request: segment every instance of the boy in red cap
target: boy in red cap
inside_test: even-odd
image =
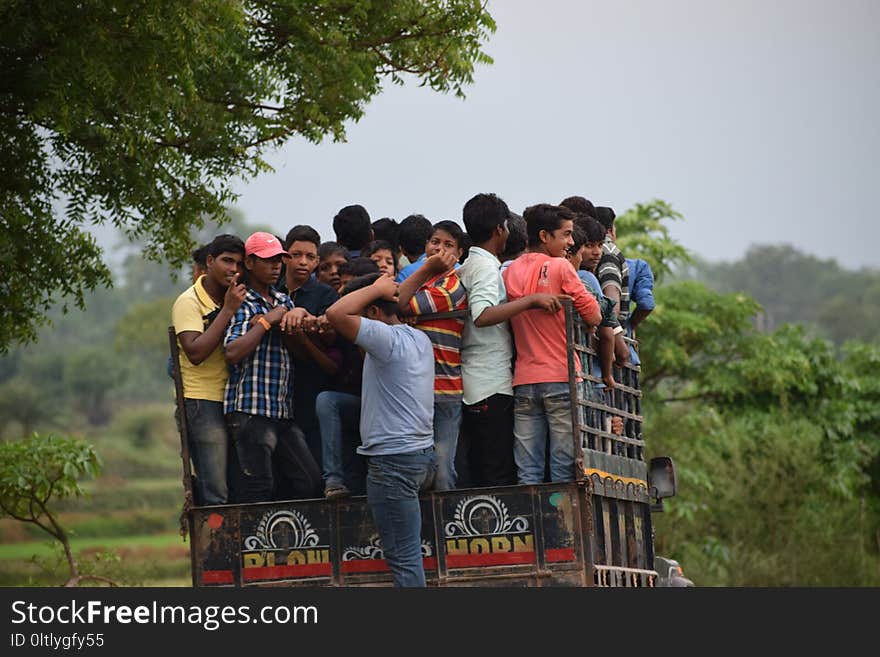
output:
[[[225,394],[224,406],[233,444],[230,500],[237,503],[261,502],[292,497],[313,497],[320,493],[321,473],[306,444],[303,434],[291,420],[292,378],[290,357],[283,336],[290,324],[308,313],[303,309],[295,309],[291,298],[275,289],[281,270],[282,260],[291,258],[276,237],[266,232],[256,232],[245,241],[245,262],[248,290],[225,335],[224,346],[226,360],[231,366]]]

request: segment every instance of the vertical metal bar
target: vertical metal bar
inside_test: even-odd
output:
[[[181,447],[180,453],[183,465],[183,475],[184,501],[182,513],[186,518],[187,526],[186,530],[190,539],[190,551],[192,582],[193,587],[197,586],[196,557],[195,541],[193,535],[194,526],[192,512],[193,500],[192,479],[188,446],[188,436],[182,379],[179,363],[179,350],[175,331],[173,326],[168,326],[168,332],[170,353],[172,361],[172,372],[175,389],[175,398],[178,420],[178,425]]]
[[[181,442],[181,456],[183,463],[183,484],[187,500],[192,503],[192,487],[190,461],[189,455],[183,387],[181,373],[179,365],[179,350],[173,325],[168,328],[170,352],[172,360],[172,370],[175,388],[177,409],[179,420],[178,425]]]
[[[596,575],[595,569],[596,551],[595,526],[593,520],[593,497],[591,480],[587,477],[583,483],[577,485],[577,501],[580,507],[578,515],[580,522],[581,550],[582,570],[583,574],[582,585],[588,587],[594,586]]]
[[[448,581],[448,571],[446,559],[446,538],[443,511],[443,505],[444,501],[442,497],[431,493],[431,500],[432,518],[434,525],[435,551],[437,567],[437,586],[446,586]]]
[[[568,361],[571,418],[572,426],[572,438],[574,445],[574,481],[580,482],[585,479],[584,466],[584,457],[579,426],[579,415],[580,401],[578,391],[577,379],[579,374],[576,367],[576,354],[574,332],[574,324],[573,301],[569,299],[562,299],[565,315],[566,344]]]
[[[544,521],[542,510],[541,493],[539,488],[535,486],[530,486],[530,495],[532,506],[532,517],[536,521],[532,523],[533,528],[535,551],[535,559],[534,574],[536,586],[543,586],[546,580],[540,575],[547,572],[544,538],[544,529],[543,525]],[[548,581],[546,583],[548,586],[552,584]]]

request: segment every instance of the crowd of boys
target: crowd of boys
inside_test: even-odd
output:
[[[325,243],[311,226],[295,225],[284,238],[258,231],[245,239],[223,234],[194,252],[193,285],[176,300],[171,315],[179,345],[186,429],[195,473],[195,502],[204,505],[366,494],[396,586],[424,586],[420,541],[419,491],[572,480],[574,465],[564,314],[559,298],[567,296],[586,325],[597,329],[600,357],[590,395],[599,400],[615,385],[612,368],[638,356],[622,340],[653,310],[653,277],[645,261],[627,261],[615,244],[614,211],[578,197],[527,207],[520,218],[494,194],[477,194],[464,205],[461,225],[452,221],[431,222],[421,215],[374,221],[360,204],[343,207],[332,220],[336,241]]]

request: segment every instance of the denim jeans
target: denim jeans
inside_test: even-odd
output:
[[[229,447],[227,430],[224,418],[222,402],[196,399],[185,399],[184,403],[189,451],[196,475],[195,480],[194,500],[197,505],[214,505],[227,503],[228,496],[227,475],[227,456]]]
[[[232,455],[234,460],[233,470],[232,503],[266,502],[276,499],[319,497],[321,480],[320,471],[307,446],[302,432],[292,422],[236,412],[227,415],[227,420],[233,445]]]
[[[463,405],[459,451],[462,464],[470,478],[464,484],[476,487],[513,485],[517,483],[516,467],[513,454],[513,416],[514,399],[512,395],[496,394],[472,405]]]
[[[418,492],[431,488],[436,471],[436,460],[433,446],[410,453],[368,457],[367,498],[382,544],[384,555],[390,569],[395,587],[425,587],[425,578],[421,548],[421,515]]]
[[[434,417],[433,421],[434,441],[437,465],[437,473],[434,485],[436,490],[450,490],[455,488],[457,477],[455,466],[455,456],[462,415],[461,401],[453,402],[437,402],[434,406]]]
[[[549,436],[550,477],[553,482],[574,480],[574,447],[572,429],[569,383],[554,382],[519,385],[514,387],[514,453],[518,474],[518,484],[531,484],[544,482],[545,453]]]
[[[345,471],[346,460],[350,463],[355,457],[362,458],[355,454],[352,448],[359,439],[360,406],[361,400],[359,396],[333,391],[323,391],[316,398],[316,412],[320,427],[324,485],[335,487],[345,485],[354,493],[364,486],[356,481],[357,473]],[[356,436],[358,440],[351,440]]]

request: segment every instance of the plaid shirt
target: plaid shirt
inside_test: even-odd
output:
[[[291,362],[288,351],[277,327],[265,334],[255,350],[236,365],[230,366],[230,372],[225,392],[224,413],[236,411],[276,419],[289,419],[292,390]],[[274,303],[270,303],[252,289],[248,290],[246,297],[227,329],[223,343],[224,347],[245,334],[251,327],[250,321],[255,315],[266,314],[279,304],[292,310],[294,302],[286,295],[270,287],[270,294],[274,299]]]

